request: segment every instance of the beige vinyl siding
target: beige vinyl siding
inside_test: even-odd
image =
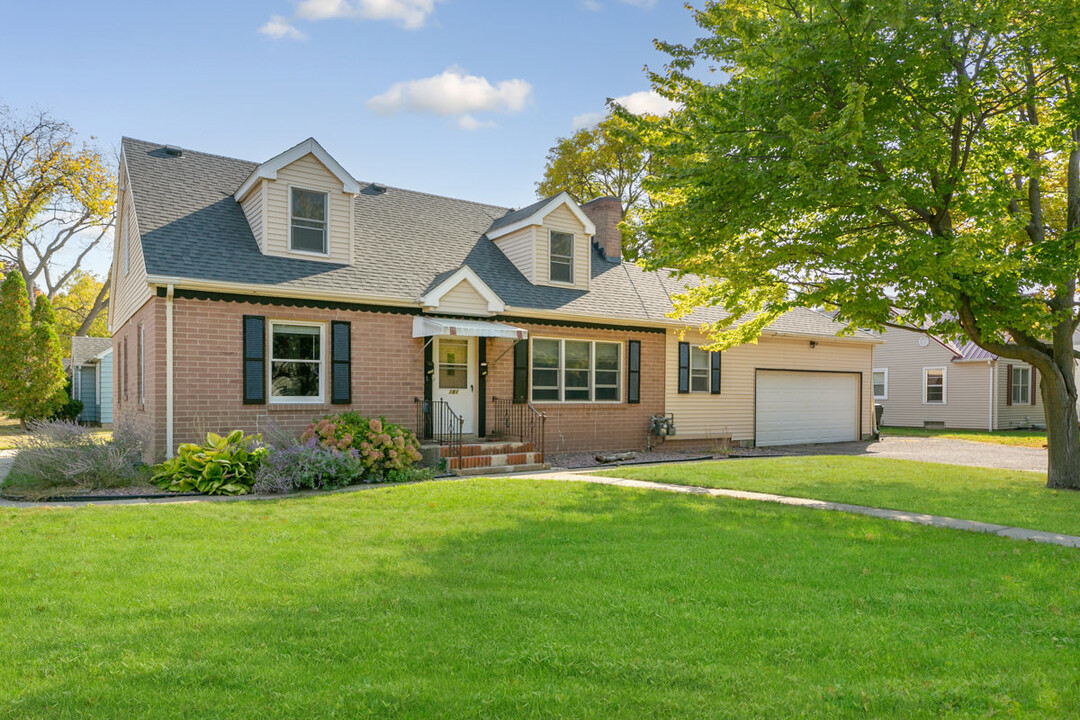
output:
[[[954,362],[956,355],[937,341],[920,332],[891,328],[882,337],[885,342],[874,349],[874,369],[888,369],[888,399],[875,401],[884,405],[883,425],[906,427],[922,427],[927,423],[943,423],[947,428],[988,429],[990,422],[991,365],[986,362]],[[946,377],[945,404],[923,403],[925,368],[944,368]],[[928,344],[920,347],[919,339],[927,336]]]
[[[518,230],[499,238],[495,241],[496,245],[529,281],[535,283],[536,227],[530,226]]]
[[[585,234],[584,226],[566,206],[562,205],[554,210],[545,217],[543,225],[537,229],[536,248],[537,276],[536,282],[542,284],[551,284],[566,287],[565,283],[551,283],[550,278],[549,254],[550,248],[550,231],[569,233],[574,235],[573,288],[588,291],[591,265],[589,236]]]
[[[264,250],[263,219],[263,210],[266,192],[266,181],[260,181],[250,190],[245,198],[241,201],[241,205],[253,234],[259,246],[260,250]]]
[[[352,262],[353,200],[343,192],[341,182],[310,153],[278,171],[276,180],[266,180],[265,205],[263,209],[263,222],[266,242],[263,251],[269,255],[285,256],[347,264]],[[328,255],[324,256],[308,253],[297,253],[289,250],[289,195],[292,185],[307,190],[326,192],[329,200],[328,223]]]
[[[998,369],[996,381],[997,389],[997,429],[1008,429],[1033,425],[1045,426],[1045,413],[1038,385],[1039,381],[1038,373],[1036,373],[1036,385],[1034,395],[1035,405],[1029,403],[1012,405],[1008,405],[1008,373],[1007,369],[1010,365],[1016,368],[1025,368],[1030,366],[1023,362],[1001,358],[998,362]]]
[[[734,441],[752,441],[754,437],[756,369],[836,371],[862,373],[861,402],[861,433],[866,436],[872,432],[871,344],[820,341],[811,349],[809,340],[762,337],[757,344],[747,344],[722,352],[721,393],[717,395],[706,393],[678,394],[678,345],[681,339],[693,345],[705,344],[707,340],[701,333],[688,331],[682,339],[672,330],[667,336],[665,368],[665,409],[674,416],[678,439],[698,439],[729,438]]]
[[[112,280],[108,309],[108,327],[111,335],[124,324],[129,318],[152,297],[152,291],[147,283],[146,272],[136,214],[126,176],[126,168],[122,160],[119,175],[124,181],[124,190],[119,191],[117,201],[118,221],[114,230],[113,260],[110,272]],[[121,252],[129,253],[129,264],[127,273]],[[127,243],[121,242],[126,227]]]
[[[488,303],[473,287],[469,282],[463,280],[439,299],[438,313],[487,316],[491,314],[488,309]]]

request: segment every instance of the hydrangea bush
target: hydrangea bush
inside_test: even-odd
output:
[[[411,475],[407,471],[421,459],[420,446],[414,434],[405,427],[387,422],[384,417],[368,418],[355,411],[348,411],[337,415],[328,415],[311,423],[301,436],[302,444],[312,440],[319,446],[341,452],[354,451],[363,467],[363,482],[399,481]]]

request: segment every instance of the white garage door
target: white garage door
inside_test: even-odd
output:
[[[755,442],[757,446],[764,446],[852,441],[858,439],[859,395],[858,374],[841,373],[770,371],[761,370],[757,372],[756,389],[756,425]]]

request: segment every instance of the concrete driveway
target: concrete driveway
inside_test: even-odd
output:
[[[971,466],[1030,471],[1045,473],[1047,468],[1047,452],[1045,448],[1033,448],[938,438],[886,437],[878,441],[792,446],[788,446],[776,449],[786,453],[802,455],[866,455],[887,458],[903,459]]]

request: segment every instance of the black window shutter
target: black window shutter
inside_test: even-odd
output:
[[[678,393],[683,394],[689,393],[690,359],[690,345],[686,342],[680,342],[678,348]]]
[[[331,321],[331,404],[351,404],[351,323],[346,321]]]
[[[264,404],[266,400],[266,343],[265,318],[261,316],[244,315],[243,323],[243,404]]]
[[[628,343],[627,402],[630,404],[640,404],[640,341],[631,339]]]
[[[528,340],[518,340],[514,347],[513,401],[515,403],[526,403],[528,399],[529,355]]]
[[[721,394],[721,353],[716,351],[710,352],[710,390],[711,394]]]

